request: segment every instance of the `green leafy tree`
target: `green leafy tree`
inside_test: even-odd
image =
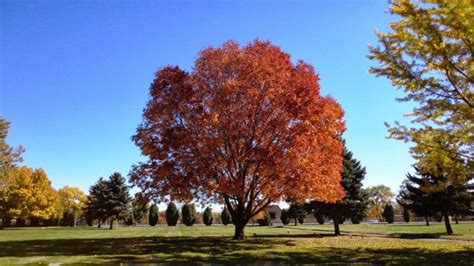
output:
[[[126,179],[119,173],[115,172],[105,181],[106,187],[104,200],[105,200],[104,204],[106,211],[107,215],[110,219],[110,229],[113,229],[113,224],[114,220],[119,219],[121,214],[126,211],[131,200],[129,193],[129,187],[126,183]]]
[[[212,225],[213,220],[212,209],[209,207],[207,207],[204,212],[203,215],[203,221],[206,226],[208,226]]]
[[[231,223],[232,223],[232,218],[229,212],[225,206],[221,214],[221,218],[222,224],[227,225]]]
[[[291,204],[288,210],[288,214],[289,218],[294,220],[294,225],[297,226],[298,222],[299,219],[303,219],[303,221],[307,214],[306,210],[304,206],[304,205],[296,203],[297,204]],[[304,216],[304,218],[303,218],[302,217]]]
[[[371,46],[369,57],[380,64],[370,69],[370,73],[388,78],[396,88],[405,91],[405,96],[400,101],[409,101],[418,103],[410,115],[415,126],[411,128],[396,122],[394,126],[389,126],[389,137],[407,142],[415,142],[411,151],[418,161],[419,170],[435,172],[439,163],[443,163],[445,171],[455,173],[462,171],[470,174],[474,169],[474,140],[472,132],[474,132],[474,22],[473,18],[474,6],[471,1],[429,0],[413,2],[408,0],[395,0],[390,3],[389,11],[400,20],[390,23],[391,31],[387,33],[377,32],[380,46]],[[426,159],[432,154],[436,154],[437,160]],[[452,174],[448,174],[449,178],[453,178]]]
[[[149,224],[150,226],[154,226],[158,223],[159,219],[159,211],[158,206],[154,203],[150,205],[149,212]]]
[[[394,195],[390,188],[384,185],[378,185],[376,186],[369,187],[364,191],[367,193],[369,200],[369,208],[368,217],[375,217],[382,220],[382,214],[384,206],[391,202]]]
[[[127,226],[131,226],[134,225],[135,222],[133,209],[130,209],[127,213],[125,218],[125,222]]]
[[[166,217],[167,225],[170,226],[176,226],[177,223],[179,219],[179,211],[174,202],[170,202],[166,210]]]
[[[183,205],[181,213],[182,213],[182,222],[187,226],[191,226],[195,223],[196,219],[196,214],[195,205],[191,203],[185,203],[187,204]]]
[[[394,216],[395,214],[394,207],[390,204],[386,204],[383,211],[383,216],[386,222],[390,224],[393,224],[394,220]]]
[[[290,218],[288,214],[288,210],[284,209],[281,212],[281,218],[280,216],[281,221],[283,224],[284,225],[288,225],[290,220]]]
[[[17,170],[17,164],[23,160],[21,155],[24,151],[23,147],[14,148],[7,144],[6,140],[8,133],[10,123],[0,116],[0,217],[1,221],[0,225],[0,229],[2,229],[7,225],[9,225],[12,218],[11,215],[11,210],[15,208],[16,202],[11,198],[15,191],[17,185],[14,177],[18,171]]]
[[[401,187],[399,195],[397,197],[397,202],[405,209],[411,211],[416,215],[420,217],[424,217],[425,219],[426,226],[430,225],[429,221],[430,217],[432,217],[437,213],[434,207],[434,203],[426,192],[426,186],[429,184],[424,182],[422,178],[415,175],[407,174],[406,176],[407,180],[405,181]]]

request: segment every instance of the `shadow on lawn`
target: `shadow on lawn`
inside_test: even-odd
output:
[[[379,264],[392,263],[412,264],[419,262],[431,264],[457,265],[474,263],[474,248],[466,248],[455,251],[428,251],[424,249],[405,249],[383,248],[378,249],[360,248],[340,248],[320,247],[309,252],[292,248],[284,249],[297,245],[298,238],[315,236],[309,235],[291,235],[287,236],[265,235],[266,236],[250,237],[244,241],[233,241],[223,237],[206,237],[190,238],[178,237],[174,238],[156,237],[91,239],[10,241],[0,242],[0,257],[20,257],[24,258],[36,256],[96,256],[91,262],[98,263],[117,263],[121,262],[138,263],[184,263],[188,264],[207,263],[241,264],[246,263],[258,264],[267,263],[327,263],[331,262],[348,263],[358,262]],[[327,235],[317,235],[316,238],[331,237]],[[276,248],[282,248],[278,252]]]

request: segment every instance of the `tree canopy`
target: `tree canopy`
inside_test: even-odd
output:
[[[474,171],[474,27],[474,6],[471,1],[427,0],[416,3],[406,0],[397,0],[390,3],[390,12],[401,19],[390,24],[392,32],[387,33],[377,32],[380,46],[371,46],[369,58],[378,62],[380,66],[372,67],[369,71],[378,76],[384,76],[391,80],[392,84],[407,94],[399,101],[412,101],[419,104],[410,115],[417,126],[410,128],[398,122],[388,130],[391,138],[414,142],[416,144],[411,151],[419,162],[417,166],[424,171],[436,171],[438,162],[453,164],[447,168],[456,168],[450,171]],[[437,160],[426,159],[424,158],[436,156]]]
[[[312,66],[302,61],[293,64],[289,55],[270,43],[257,40],[243,47],[232,41],[226,42],[222,46],[206,48],[200,52],[190,74],[177,67],[168,66],[159,70],[150,88],[150,98],[143,114],[143,120],[132,139],[149,161],[133,166],[129,180],[149,194],[164,198],[168,196],[181,200],[210,199],[219,202],[224,201],[236,227],[234,238],[240,239],[244,238],[243,230],[248,221],[272,202],[288,198],[301,202],[307,199],[314,199],[333,202],[342,198],[344,194],[340,184],[340,174],[342,170],[342,143],[340,137],[344,130],[343,110],[333,98],[320,96],[318,78]]]

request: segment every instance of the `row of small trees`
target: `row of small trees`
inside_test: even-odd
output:
[[[191,226],[196,223],[197,215],[195,205],[191,203],[187,203],[182,206],[181,211],[181,215],[182,223],[187,226]],[[165,214],[165,218],[167,226],[176,226],[179,220],[180,215],[179,210],[174,202],[170,202],[167,207]],[[154,202],[149,209],[149,226],[156,226],[159,222],[159,208]],[[211,207],[207,207],[204,211],[202,216],[204,225],[208,226],[212,225],[214,219]],[[222,224],[227,225],[232,222],[231,217],[227,209],[225,207],[220,215]]]

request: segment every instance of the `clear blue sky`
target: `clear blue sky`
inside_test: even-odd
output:
[[[387,133],[383,123],[402,119],[402,115],[410,111],[409,106],[396,102],[395,98],[401,95],[383,78],[376,78],[367,72],[371,62],[366,58],[368,44],[377,42],[373,29],[388,30],[388,22],[395,19],[387,13],[387,1],[275,1],[234,1],[187,2],[163,1],[5,1],[1,1],[0,114],[12,123],[8,142],[13,145],[23,145],[26,149],[24,165],[45,168],[56,189],[66,184],[80,187],[85,190],[101,176],[106,177],[116,170],[127,175],[131,165],[140,160],[140,152],[129,139],[141,120],[141,114],[148,97],[148,89],[156,69],[167,64],[179,65],[189,71],[199,50],[208,45],[218,45],[231,38],[245,44],[256,38],[269,40],[291,54],[294,60],[302,59],[314,66],[320,75],[323,94],[330,94],[338,100],[346,111],[347,145],[367,168],[366,185],[386,184],[396,192],[412,162],[407,144],[385,138]]]

